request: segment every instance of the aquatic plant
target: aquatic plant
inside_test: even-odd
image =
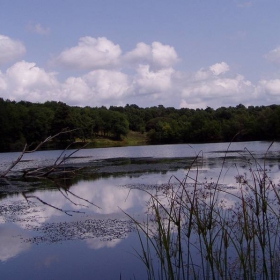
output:
[[[247,156],[243,158],[248,166],[248,172],[239,175],[237,168],[235,179],[238,187],[232,187],[221,184],[220,179],[224,170],[224,164],[227,159],[227,151],[223,163],[219,176],[215,180],[201,182],[199,178],[199,164],[203,158],[200,154],[195,157],[184,178],[171,177],[164,189],[153,192],[149,190],[142,190],[150,195],[146,221],[139,221],[130,216],[136,226],[142,251],[135,251],[146,267],[148,279],[280,279],[280,236],[279,232],[280,224],[280,193],[279,186],[270,179],[266,165],[265,156],[262,163],[255,158],[253,154],[246,150]]]

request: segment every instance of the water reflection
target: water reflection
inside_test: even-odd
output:
[[[15,226],[7,225],[6,226],[0,225],[0,260],[2,261],[6,261],[16,256],[21,253],[30,249],[31,245],[22,241],[26,236],[25,237],[21,234],[23,234],[21,230]]]
[[[116,180],[113,178],[107,178],[92,182],[83,180],[73,185],[69,194],[69,190],[65,191],[65,195],[61,195],[61,192],[54,188],[48,191],[46,189],[31,192],[32,196],[27,191],[24,195],[30,198],[28,202],[22,199],[21,195],[12,195],[7,199],[3,199],[0,209],[1,224],[13,223],[15,227],[2,231],[2,240],[4,240],[6,247],[2,246],[1,252],[4,254],[1,260],[7,260],[28,249],[33,244],[44,244],[59,243],[67,241],[84,240],[90,249],[113,248],[122,242],[133,229],[132,223],[124,213],[124,211],[134,215],[139,215],[143,213],[148,195],[140,191],[129,192],[129,189],[120,187],[132,179],[128,177],[124,177]],[[56,209],[77,210],[82,211],[85,213],[66,217],[64,213]],[[80,199],[78,197],[84,198],[94,204],[103,206],[99,208]],[[45,201],[57,208],[50,207],[39,202]],[[9,256],[5,249],[11,247]],[[40,201],[33,198],[40,197]],[[79,195],[78,196],[70,195],[70,193]],[[22,233],[23,229],[25,232],[24,236]],[[11,242],[13,246],[9,246]]]
[[[85,163],[86,159],[91,161],[92,169],[75,178],[56,181],[33,182],[27,181],[18,183],[11,181],[9,185],[0,188],[1,199],[0,210],[0,260],[14,265],[18,259],[25,267],[26,259],[34,255],[41,259],[42,267],[48,267],[49,273],[55,277],[55,268],[62,260],[61,255],[65,254],[66,262],[70,257],[66,253],[68,248],[76,248],[69,254],[75,255],[75,263],[80,264],[93,259],[97,266],[106,267],[105,263],[99,263],[99,259],[103,258],[105,250],[108,255],[115,254],[116,258],[115,262],[120,265],[118,256],[122,255],[126,246],[134,247],[137,241],[133,234],[133,225],[124,212],[141,221],[145,220],[145,215],[149,194],[166,190],[169,185],[178,186],[187,175],[202,184],[218,183],[220,188],[226,190],[220,194],[219,199],[222,200],[224,209],[229,209],[235,205],[236,201],[232,195],[240,193],[239,185],[235,178],[237,174],[248,174],[249,162],[235,153],[244,150],[237,145],[233,145],[232,150],[220,171],[228,144],[210,145],[196,145],[193,149],[184,145],[178,145],[175,152],[173,145],[165,145],[160,153],[157,147],[98,149],[94,150],[95,155],[90,158],[82,157],[93,151],[81,151],[81,157],[73,161]],[[280,178],[277,146],[269,155],[269,159],[266,164],[267,172],[271,180],[277,184]],[[189,169],[193,154],[205,149],[203,159]],[[256,143],[249,143],[254,150],[254,154],[261,160],[264,156],[261,152],[265,150],[263,145],[259,152]],[[49,246],[59,253],[42,256]],[[56,208],[71,211],[79,211],[84,213],[69,213],[74,215],[69,216]],[[121,271],[117,271],[106,279],[115,279]],[[130,253],[127,259],[121,259],[125,263],[134,260]],[[102,279],[105,268],[96,278]],[[48,157],[42,151],[41,158]],[[41,200],[57,208],[39,202]],[[167,204],[167,195],[162,202]],[[179,156],[176,160],[168,157]],[[23,195],[29,197],[27,202]],[[30,160],[35,160],[34,154]],[[254,169],[259,168],[253,164]],[[187,154],[188,158],[182,158]],[[33,279],[27,277],[21,279]],[[80,279],[84,278],[79,274]],[[138,161],[137,156],[141,157]]]
[[[102,240],[102,241],[98,239],[87,239],[86,242],[89,248],[92,249],[97,250],[105,247],[109,248],[113,248],[119,244],[122,240],[123,239],[118,239],[108,240],[106,241]]]

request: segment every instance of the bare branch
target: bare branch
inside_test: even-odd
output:
[[[47,137],[47,138],[38,144],[33,150],[27,151],[24,153],[32,153],[36,151],[44,144],[52,140],[62,134],[70,133],[79,129],[66,130],[68,129],[66,128],[64,129],[58,133],[52,136]],[[29,145],[28,147],[30,147]]]
[[[75,197],[77,197],[79,199],[83,200],[88,203],[100,209],[102,209],[102,208],[86,199],[79,196],[68,190],[67,191],[65,191],[69,193]]]
[[[74,143],[72,143],[67,146],[67,147],[60,155],[56,160],[54,164],[50,166],[46,167],[38,168],[34,170],[26,171],[25,172],[23,176],[26,177],[31,177],[31,174],[33,174],[32,177],[46,177],[50,175],[52,173],[58,171],[59,167],[69,159],[74,154],[87,146],[87,144],[77,149],[72,152],[67,156],[65,154],[63,157],[64,152]],[[83,169],[81,168],[77,168],[77,169],[69,171],[62,171],[62,173],[74,173],[77,171]]]
[[[68,156],[64,155],[65,151],[74,143],[70,143],[64,150],[56,160],[54,164],[52,166],[48,167],[44,167],[38,168],[34,170],[24,170],[23,173],[23,177],[31,176],[38,177],[42,177],[47,176],[51,173],[56,171],[60,165],[66,161],[68,159],[75,153],[86,146],[87,144],[75,150],[71,153]],[[0,174],[0,178],[2,178],[6,177],[9,172],[21,161],[24,154],[32,153],[36,152],[40,148],[46,143],[52,140],[62,134],[70,133],[74,131],[79,130],[77,129],[67,130],[67,128],[52,136],[47,137],[46,139],[41,142],[32,150],[28,150],[29,146],[26,143],[23,149],[23,150],[19,156],[16,161],[12,162],[12,163],[7,170],[1,173]],[[73,169],[71,172],[74,173]]]
[[[25,193],[21,193],[29,204],[29,199],[32,198],[36,199],[42,203],[43,204],[60,211],[70,216],[71,216],[73,215],[69,213],[80,213],[84,214],[86,212],[71,210],[64,210],[48,203],[44,201],[38,197],[34,195],[28,195],[28,197]]]
[[[0,178],[4,178],[11,170],[13,168],[20,162],[23,156],[26,152],[27,146],[27,144],[25,144],[24,148],[20,155],[19,156],[16,161],[12,162],[12,163],[8,169],[2,173],[0,174]]]
[[[71,173],[73,174],[85,167],[70,169],[72,170],[65,170],[65,166],[61,166],[77,152],[82,149],[86,147],[86,144],[79,148],[72,151],[66,156],[66,152],[75,142],[70,144],[63,150],[55,161],[53,165],[23,170],[23,177],[41,178],[45,178],[52,179],[48,177],[51,173],[58,172],[60,174]],[[32,150],[28,150],[29,146],[26,144],[23,150],[20,154],[16,161],[13,162],[6,171],[0,174],[0,178],[4,178],[5,181],[8,173],[21,161],[24,154],[36,152],[42,145],[52,140],[61,134],[69,133],[76,130],[68,130],[66,129],[58,133],[53,136],[50,136],[40,143]],[[100,209],[100,207],[94,204],[88,200],[81,197],[73,193],[62,186],[62,187],[58,184],[57,188],[60,193],[70,202],[75,206],[79,206],[88,207],[87,205],[79,204],[75,202],[70,198],[68,194],[76,198],[94,206]],[[43,200],[35,195],[29,195],[25,192],[21,192],[28,204],[30,201],[30,199],[36,199],[41,203],[64,213],[72,217],[72,213],[84,213],[84,212],[72,210],[65,210],[61,208],[55,206]],[[57,182],[53,181],[57,184]]]
[[[67,193],[65,195],[59,187],[58,188],[59,192],[63,195],[65,199],[66,199],[76,206],[81,206],[89,208],[88,207],[87,205],[79,204],[76,203],[68,197],[67,192],[68,191],[64,191]]]

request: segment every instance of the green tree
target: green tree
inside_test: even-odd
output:
[[[66,129],[71,130],[75,128],[75,123],[72,113],[71,115],[71,110],[69,106],[64,103],[60,102],[59,102],[56,110],[54,114],[53,120],[51,126],[51,131],[52,135],[56,134]],[[71,142],[75,140],[75,133],[68,133],[66,134],[62,134],[59,138],[59,142]]]

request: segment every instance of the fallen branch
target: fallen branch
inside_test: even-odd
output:
[[[52,166],[39,168],[31,170],[24,170],[23,173],[23,177],[31,176],[34,177],[46,177],[51,173],[55,172],[61,164],[65,162],[68,159],[75,153],[86,146],[86,145],[78,149],[77,149],[67,156],[63,156],[64,152],[74,143],[70,143],[72,144],[68,145],[56,160],[54,164]],[[50,136],[48,137],[37,145],[34,149],[30,150],[27,149],[32,145],[32,143],[29,147],[26,143],[22,151],[17,159],[8,167],[6,171],[0,173],[0,178],[2,178],[6,177],[17,164],[21,161],[24,154],[32,153],[36,152],[40,148],[46,143],[52,140],[62,134],[69,133],[70,133],[77,130],[78,129],[69,130],[65,129],[60,132],[54,135],[55,136]]]
[[[74,173],[83,168],[77,168],[73,170],[62,170],[64,171],[59,170],[59,169],[63,163],[65,163],[69,158],[70,160],[71,156],[80,150],[86,147],[88,145],[86,144],[80,148],[77,149],[72,152],[68,155],[67,156],[64,154],[72,144],[76,143],[75,142],[68,145],[56,160],[54,164],[50,166],[38,168],[30,170],[25,170],[23,176],[24,177],[47,177],[52,173],[59,171],[62,173]]]
[[[23,156],[26,153],[27,145],[26,143],[23,150],[19,156],[16,161],[12,162],[12,163],[8,169],[2,173],[0,174],[0,178],[2,178],[6,177],[6,176],[11,170],[13,168],[20,162]]]

